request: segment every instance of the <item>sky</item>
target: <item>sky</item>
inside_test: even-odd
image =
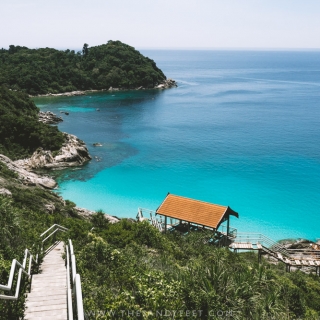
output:
[[[119,40],[139,49],[279,49],[320,49],[320,0],[159,0],[8,0],[0,0],[0,47],[8,48],[10,44],[25,46],[31,48],[50,47],[60,49],[81,49],[84,43],[94,46],[106,43],[110,40]]]

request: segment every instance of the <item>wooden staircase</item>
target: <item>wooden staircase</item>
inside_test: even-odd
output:
[[[50,248],[44,258],[40,268],[40,273],[32,276],[31,289],[27,296],[26,303],[25,320],[61,320],[59,319],[67,320],[67,271],[65,265],[65,261],[62,257],[64,250],[64,242],[60,242]]]

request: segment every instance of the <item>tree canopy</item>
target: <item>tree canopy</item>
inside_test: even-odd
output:
[[[24,93],[11,91],[3,86],[0,86],[0,153],[4,154],[14,159],[26,157],[30,155],[39,147],[52,151],[59,150],[64,140],[64,136],[58,129],[56,126],[52,126],[39,122],[38,115],[39,110],[31,99]]]
[[[22,91],[32,95],[52,93],[68,92],[76,90],[96,90],[109,89],[110,86],[125,89],[130,89],[142,86],[147,88],[151,88],[164,81],[166,78],[162,71],[157,67],[154,61],[144,56],[132,47],[119,41],[110,41],[106,44],[90,47],[86,42],[83,46],[82,51],[77,52],[68,49],[64,51],[48,48],[30,49],[26,47],[10,45],[8,50],[2,48],[0,51],[0,84],[14,90]]]

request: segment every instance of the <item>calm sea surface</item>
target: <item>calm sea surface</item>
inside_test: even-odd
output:
[[[153,59],[169,78],[175,79],[180,84],[178,88],[162,91],[153,90],[90,94],[84,97],[58,98],[38,98],[34,101],[43,110],[50,110],[58,114],[63,110],[70,113],[58,127],[63,131],[74,134],[86,142],[93,160],[83,168],[59,172],[58,179],[61,196],[73,201],[79,206],[95,210],[101,209],[110,214],[122,217],[135,217],[139,207],[156,210],[168,192],[175,194],[229,206],[239,213],[240,219],[232,217],[231,225],[240,231],[261,232],[274,239],[303,237],[311,239],[320,238],[320,52],[247,52],[225,51],[165,51],[142,51],[142,53]],[[95,142],[101,142],[103,147],[92,147]]]

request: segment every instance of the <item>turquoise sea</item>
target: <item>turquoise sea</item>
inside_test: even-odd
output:
[[[276,240],[286,238],[320,238],[320,52],[238,51],[195,51],[145,50],[142,53],[153,59],[169,78],[176,79],[179,87],[163,91],[155,90],[93,93],[82,97],[36,98],[35,102],[43,110],[50,110],[59,115],[61,110],[69,112],[68,116],[62,114],[65,121],[58,125],[61,130],[74,134],[86,142],[93,160],[82,168],[58,172],[59,193],[79,206],[95,210],[101,209],[110,214],[122,217],[135,217],[138,207],[156,210],[168,192],[175,194],[229,206],[239,213],[239,219],[232,217],[231,226],[242,232],[260,232]],[[95,142],[101,142],[103,147],[92,147]]]

